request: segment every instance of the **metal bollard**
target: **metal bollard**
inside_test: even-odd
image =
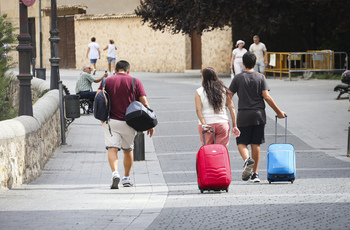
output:
[[[142,132],[137,132],[137,135],[135,136],[134,143],[134,149],[133,153],[134,157],[134,161],[141,161],[145,160],[145,148],[144,133]]]
[[[60,108],[60,112],[61,130],[61,145],[66,145],[65,127],[64,109],[63,96],[63,90],[62,81],[59,81],[59,92]]]

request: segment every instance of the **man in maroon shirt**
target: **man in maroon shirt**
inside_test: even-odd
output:
[[[126,61],[121,60],[116,65],[115,71],[117,74],[106,79],[105,89],[110,96],[111,106],[109,123],[112,131],[112,137],[109,131],[108,126],[105,121],[102,125],[104,129],[106,147],[108,151],[108,158],[112,173],[112,178],[111,189],[118,189],[118,185],[120,181],[120,177],[118,171],[118,151],[123,149],[124,155],[124,162],[123,160],[125,174],[122,180],[123,187],[130,187],[133,185],[130,178],[130,173],[133,162],[133,148],[134,138],[136,134],[135,130],[126,124],[125,117],[126,109],[132,101],[133,95],[132,82],[132,78],[129,74],[130,70],[130,64]],[[135,78],[135,89],[134,87],[135,100],[137,100],[147,107],[149,107],[146,97],[146,94],[142,84],[139,80]],[[154,130],[153,128],[147,131],[147,135],[153,136]],[[102,85],[98,88],[101,89]]]

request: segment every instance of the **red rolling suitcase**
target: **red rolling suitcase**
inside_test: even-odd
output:
[[[204,144],[205,142],[205,132],[212,132],[214,137],[214,144],[207,145],[203,145],[199,150],[196,157],[197,178],[198,182],[198,186],[202,194],[204,190],[210,190],[219,191],[224,190],[228,193],[228,188],[231,182],[231,171],[229,155],[226,146],[219,144],[215,144],[215,130],[206,130],[202,132],[203,136]]]

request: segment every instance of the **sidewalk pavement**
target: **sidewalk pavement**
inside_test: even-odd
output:
[[[29,184],[10,190],[0,190],[0,229],[173,229],[350,229],[350,222],[348,215],[350,208],[350,160],[346,156],[347,127],[349,119],[347,111],[349,104],[348,100],[335,100],[336,94],[332,90],[337,81],[294,81],[290,82],[268,79],[271,94],[279,106],[289,115],[288,126],[288,140],[295,145],[297,156],[297,178],[293,185],[286,183],[277,183],[269,185],[266,179],[266,151],[268,144],[274,141],[274,115],[272,110],[267,108],[268,122],[266,129],[266,144],[262,145],[260,168],[261,184],[254,184],[241,181],[240,176],[242,163],[236,147],[234,138],[231,138],[229,147],[233,179],[228,193],[200,193],[197,187],[195,169],[195,154],[200,144],[196,127],[197,123],[194,105],[194,93],[201,83],[200,76],[183,74],[130,73],[143,81],[149,102],[159,118],[159,123],[153,138],[146,137],[146,161],[134,162],[132,176],[135,186],[131,188],[109,189],[111,174],[104,145],[104,136],[100,123],[90,115],[83,115],[72,123],[67,134],[67,145],[59,146],[43,171],[41,177]],[[79,70],[60,70],[63,82],[73,94]],[[122,155],[120,152],[119,171],[123,176]],[[280,121],[278,131],[282,135],[284,122]],[[221,78],[227,86],[230,82],[230,78]],[[103,72],[99,71],[96,76],[102,76]],[[96,90],[99,84],[94,84]]]

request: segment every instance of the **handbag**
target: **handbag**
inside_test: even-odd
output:
[[[232,80],[235,76],[233,70],[231,68],[231,78]]]
[[[133,98],[131,103],[128,107],[126,111],[125,119],[127,124],[137,131],[145,131],[155,127],[158,123],[157,118],[153,110],[145,106],[140,102],[135,100],[134,96],[135,78],[133,78],[132,89],[133,94]]]

